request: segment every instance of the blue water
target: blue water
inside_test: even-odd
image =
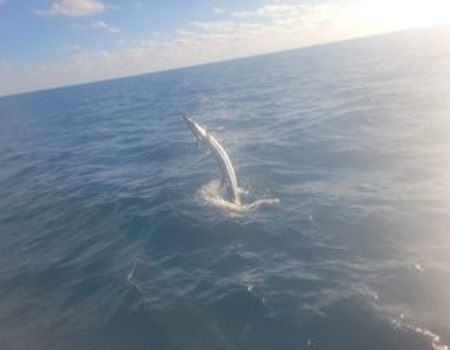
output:
[[[0,98],[0,348],[9,350],[98,349],[229,349],[334,349],[424,349],[445,350],[450,339],[450,29],[444,27],[417,30],[193,68],[10,97]],[[231,212],[204,196],[204,190],[221,176],[212,156],[199,146],[175,109],[182,108],[220,139],[233,161],[245,203],[263,199],[279,199],[279,205],[262,207],[247,213]]]

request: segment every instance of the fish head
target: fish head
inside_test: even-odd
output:
[[[204,127],[201,126],[189,117],[183,115],[183,117],[192,133],[196,136],[197,139],[203,143],[205,143],[208,139],[208,134]]]

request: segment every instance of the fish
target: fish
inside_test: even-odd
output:
[[[241,201],[239,191],[236,174],[232,163],[225,149],[213,135],[208,132],[206,128],[202,126],[184,113],[179,112],[184,120],[186,121],[188,127],[200,143],[210,150],[220,168],[222,176],[222,184],[226,190],[229,201],[237,205],[241,205]]]

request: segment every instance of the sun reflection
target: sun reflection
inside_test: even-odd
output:
[[[383,28],[390,29],[405,29],[437,24],[450,23],[450,1],[446,0],[361,0],[360,4],[363,15],[376,25]]]

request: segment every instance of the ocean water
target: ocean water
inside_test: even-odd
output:
[[[329,349],[338,350],[447,349],[450,342],[450,28],[441,27],[409,31],[211,65],[16,96],[0,98],[0,348],[9,350],[98,349],[210,350]],[[245,205],[261,199],[279,199],[279,205],[268,205],[246,213],[226,209],[213,190],[221,176],[213,157],[195,140],[176,110],[182,108],[220,140],[233,161]]]

